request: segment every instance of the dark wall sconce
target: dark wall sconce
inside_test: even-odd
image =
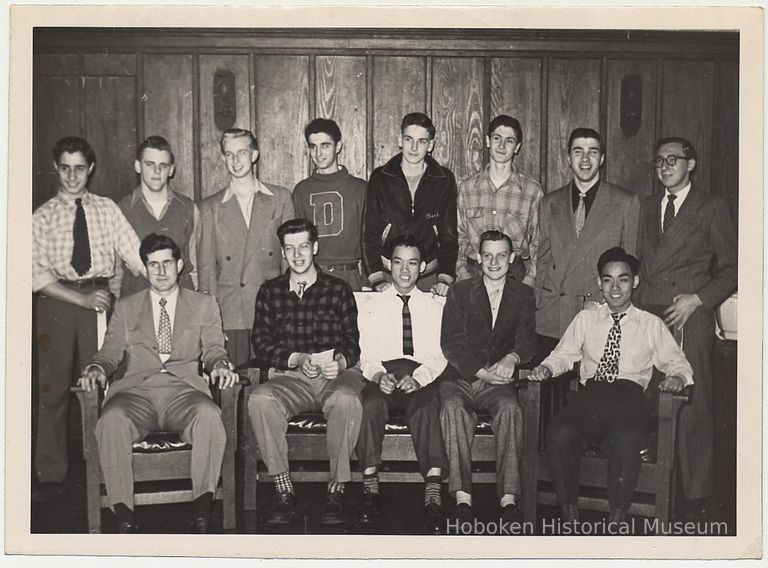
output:
[[[628,136],[637,134],[641,126],[642,120],[642,79],[637,75],[632,74],[623,76],[621,83],[620,112],[620,124],[622,132]]]
[[[214,74],[213,87],[214,121],[218,129],[222,131],[232,128],[235,125],[236,119],[235,77],[232,71],[224,69],[217,69]]]

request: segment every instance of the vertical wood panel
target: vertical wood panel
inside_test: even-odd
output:
[[[713,181],[711,191],[727,198],[732,210],[733,218],[738,219],[739,181],[739,70],[737,61],[721,61],[716,64],[716,95],[715,108],[718,112],[713,133],[712,176]]]
[[[484,127],[486,120],[482,104],[485,85],[483,58],[435,58],[433,65],[432,119],[437,130],[433,155],[438,162],[452,170],[458,180],[469,176],[480,171],[483,165]]]
[[[53,75],[57,76],[72,75],[80,75],[82,72],[81,60],[79,54],[35,54],[33,61],[34,75]]]
[[[84,54],[83,58],[85,73],[87,75],[108,75],[112,76],[123,75],[136,75],[136,54],[112,54],[98,53],[96,54]]]
[[[315,116],[335,120],[342,131],[343,149],[339,158],[352,175],[363,178],[367,176],[366,151],[366,88],[367,74],[365,57],[329,56],[317,56],[316,61],[316,107]]]
[[[547,116],[548,140],[548,157],[546,191],[554,190],[565,183],[572,177],[567,162],[567,143],[570,132],[576,127],[587,127],[599,129],[600,81],[601,62],[597,60],[569,59],[551,59],[549,67],[549,84]]]
[[[680,136],[688,139],[694,144],[698,157],[696,168],[692,176],[693,182],[704,191],[710,191],[711,153],[711,146],[713,119],[713,63],[704,61],[665,61],[663,76],[664,86],[661,137]]]
[[[259,169],[259,179],[287,187],[292,190],[299,181],[307,176],[309,160],[303,135],[303,128],[309,122],[308,56],[294,56],[270,55],[256,57],[255,86],[257,125],[257,138],[260,150]]]
[[[540,170],[541,108],[541,59],[494,58],[492,62],[491,81],[491,112],[487,122],[501,114],[507,114],[519,120],[523,131],[523,146],[520,152],[515,158],[515,163],[520,171],[537,179]]]
[[[64,136],[81,135],[80,128],[80,93],[81,79],[74,77],[52,77],[38,76],[34,78],[33,93],[33,164],[34,170],[33,209],[37,207],[56,194],[58,177],[52,163],[52,149],[56,142]]]
[[[228,173],[222,158],[220,147],[221,132],[216,125],[214,115],[214,102],[213,91],[214,75],[219,68],[231,71],[235,77],[235,99],[236,103],[234,128],[251,129],[249,57],[245,55],[201,55],[199,60],[200,96],[200,152],[202,180],[201,195],[202,199],[212,195],[224,187],[228,181]]]
[[[137,177],[133,167],[135,158],[137,127],[137,119],[134,101],[135,85],[135,77],[87,77],[85,81],[86,124],[87,136],[97,155],[97,168],[92,180],[92,187],[95,192],[118,201],[130,192],[137,183]]]
[[[143,56],[143,87],[145,136],[159,135],[167,139],[174,151],[176,170],[171,185],[173,189],[194,199],[193,128],[193,94],[192,75],[193,57],[189,55],[160,55],[153,54]]]
[[[426,60],[422,57],[373,57],[373,88],[370,95],[373,99],[373,127],[374,163],[371,169],[382,165],[398,152],[397,137],[399,136],[402,117],[411,112],[426,112]]]
[[[604,135],[606,140],[606,164],[604,170],[606,180],[635,192],[642,197],[652,192],[655,176],[651,163],[655,141],[654,136],[654,124],[656,112],[655,98],[656,88],[656,62],[647,60],[613,60],[608,62],[608,81],[607,128]],[[628,136],[623,133],[620,125],[621,109],[621,82],[624,76],[630,74],[638,75],[642,81],[641,127],[637,134]]]

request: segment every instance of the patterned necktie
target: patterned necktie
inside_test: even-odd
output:
[[[411,316],[408,304],[410,297],[406,295],[402,295],[398,294],[398,297],[403,301],[402,318],[403,354],[406,355],[413,355],[414,353]]]
[[[626,312],[621,314],[615,313],[611,313],[613,320],[613,324],[608,334],[606,343],[603,354],[600,360],[594,376],[594,380],[612,382],[618,379],[621,336],[620,320],[626,315]]]
[[[308,282],[304,281],[300,281],[296,284],[298,284],[298,290],[297,295],[300,300],[303,299],[303,295]]]
[[[579,201],[575,213],[575,219],[574,224],[577,237],[579,237],[585,223],[586,212],[585,201],[585,193],[579,192]]]
[[[160,315],[158,333],[158,345],[160,354],[170,354],[171,350],[171,324],[169,315],[165,307],[167,303],[167,299],[162,297],[159,301],[160,309]]]
[[[71,264],[80,277],[84,275],[91,269],[91,255],[87,222],[84,209],[82,203],[82,199],[78,198],[75,201],[76,207],[75,218],[73,228],[73,240],[74,240]]]
[[[667,196],[668,202],[665,208],[664,215],[663,219],[662,232],[666,232],[673,222],[675,218],[675,210],[674,201],[677,196],[673,194],[670,194]]]

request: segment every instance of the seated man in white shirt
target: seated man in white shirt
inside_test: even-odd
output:
[[[440,486],[446,462],[439,418],[438,394],[434,380],[443,372],[447,363],[440,346],[442,304],[433,295],[416,288],[417,280],[426,267],[420,246],[414,235],[402,235],[394,238],[391,259],[393,286],[368,298],[361,306],[359,319],[362,373],[369,382],[363,391],[363,418],[356,451],[363,474],[364,490],[359,519],[364,524],[378,521],[380,508],[377,467],[382,463],[381,453],[389,409],[405,410],[405,418],[411,433],[420,470],[426,481],[425,496],[426,529],[430,532],[439,532],[442,522]]]
[[[608,456],[608,474],[609,522],[623,522],[640,472],[640,451],[650,424],[651,402],[643,395],[650,381],[654,366],[666,375],[659,385],[659,391],[676,392],[693,383],[693,372],[683,352],[662,320],[653,314],[638,309],[632,303],[632,295],[639,283],[639,260],[617,246],[604,252],[598,260],[598,280],[606,303],[596,308],[582,310],[572,321],[555,349],[530,375],[530,380],[542,380],[565,373],[580,361],[580,388],[568,405],[557,414],[548,428],[546,442],[548,464],[564,521],[578,521],[577,503],[580,457],[590,445],[599,443]]]

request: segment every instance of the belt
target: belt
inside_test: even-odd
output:
[[[105,286],[109,285],[109,278],[103,277],[98,277],[89,279],[70,281],[72,280],[59,280],[60,284],[71,287],[84,288],[88,287]]]
[[[319,264],[323,270],[328,272],[341,271],[358,271],[358,262],[350,263],[324,263],[320,262]]]

